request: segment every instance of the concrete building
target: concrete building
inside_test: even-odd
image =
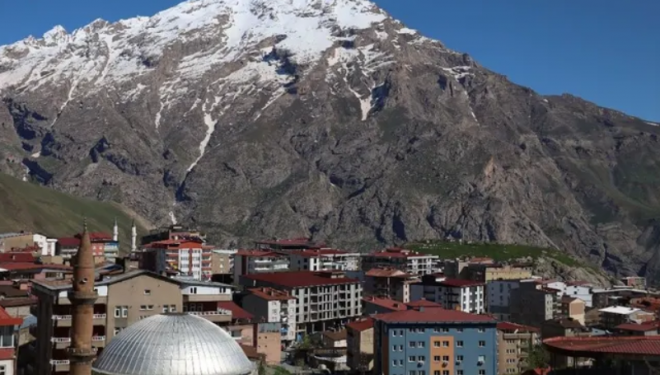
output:
[[[602,326],[607,329],[612,329],[615,327],[625,323],[643,323],[655,320],[654,314],[646,312],[640,309],[621,306],[612,306],[600,310],[601,322]]]
[[[542,324],[541,331],[541,336],[543,340],[556,337],[579,337],[584,338],[591,337],[592,335],[591,331],[577,321],[571,319],[559,318],[546,321]],[[554,356],[550,364],[552,368],[561,368],[572,367],[577,364],[574,358],[570,358],[566,356]]]
[[[501,265],[483,261],[477,262],[472,261],[467,263],[467,267],[462,271],[466,278],[475,281],[486,283],[495,280],[511,280],[528,279],[532,277],[532,266]]]
[[[488,316],[469,314],[465,312],[433,308],[418,310],[410,310],[374,315],[374,374],[394,375],[398,374],[471,375],[497,375],[497,342],[496,321]]]
[[[362,301],[363,315],[369,315],[388,313],[398,311],[403,311],[408,310],[408,306],[404,303],[388,298],[383,297],[365,296]]]
[[[142,270],[135,270],[107,277],[95,283],[95,287],[98,297],[93,306],[92,317],[93,327],[91,331],[93,344],[101,352],[107,343],[121,331],[137,321],[160,313],[188,311],[191,315],[197,315],[217,324],[228,323],[232,318],[231,313],[219,308],[219,301],[232,301],[231,287],[223,284],[176,280]],[[33,283],[32,293],[38,298],[37,315],[39,324],[35,335],[37,339],[34,351],[35,374],[44,375],[62,373],[68,373],[70,362],[65,352],[71,343],[70,335],[72,324],[72,304],[68,294],[72,287],[72,280],[40,280]]]
[[[254,324],[254,340],[252,344],[257,350],[257,352],[264,355],[265,362],[270,365],[279,365],[282,360],[282,355],[281,332],[282,327],[281,323],[271,322],[265,323]]]
[[[263,273],[284,272],[289,270],[289,258],[285,255],[271,251],[259,250],[238,250],[234,257],[234,283],[238,283],[241,276]]]
[[[419,283],[416,283],[411,286],[411,301],[424,299],[442,305],[445,309],[458,310],[470,313],[480,314],[485,312],[485,300],[484,295],[485,285],[481,282],[459,279],[449,279],[439,275],[424,275]]]
[[[168,227],[164,227],[152,230],[147,234],[141,238],[141,245],[147,245],[151,243],[170,240],[179,241],[190,241],[204,243],[206,242],[206,238],[205,234],[196,229],[190,228],[186,228],[181,225],[176,224]]]
[[[577,282],[549,281],[546,286],[549,288],[558,290],[560,296],[566,296],[580,299],[585,302],[585,307],[593,307],[593,295],[592,290],[594,289],[592,285],[588,283],[576,281]]]
[[[105,260],[105,259],[112,260],[116,259],[119,248],[119,244],[117,241],[113,241],[112,235],[104,232],[90,232],[89,235],[92,247],[92,252],[95,259],[96,257],[95,263],[99,263],[98,259]],[[58,238],[56,245],[56,254],[67,260],[71,259],[73,255],[75,255],[80,247],[82,234],[79,233],[72,237]]]
[[[624,277],[619,280],[626,286],[638,289],[646,289],[646,281],[645,277],[633,276],[629,277]]]
[[[539,327],[546,321],[552,319],[557,315],[560,314],[561,308],[557,295],[557,291],[546,289],[535,280],[523,280],[518,288],[511,291],[511,320],[517,323],[535,327]]]
[[[346,325],[347,335],[347,366],[352,370],[356,372],[368,372],[373,369],[374,347],[374,320],[371,318],[364,318],[350,323]]]
[[[364,275],[364,291],[365,295],[370,296],[390,298],[405,303],[409,302],[411,298],[411,285],[420,281],[419,275],[411,275],[397,269],[391,268],[375,268],[367,271]]]
[[[356,271],[359,269],[360,259],[360,254],[333,249],[317,249],[294,251],[289,251],[285,253],[289,256],[290,271],[327,271],[331,270]]]
[[[212,274],[215,275],[234,275],[234,260],[237,250],[222,249],[220,250],[212,250],[211,258]]]
[[[329,349],[347,349],[347,330],[345,329],[335,331],[329,331],[323,332],[322,339],[324,348]]]
[[[179,273],[180,276],[188,277],[197,280],[210,280],[212,275],[212,258],[211,258],[213,247],[206,245],[199,240],[173,239],[150,243],[144,246],[139,268],[161,274],[169,270],[173,270]]]
[[[614,328],[614,332],[618,335],[623,336],[656,336],[660,334],[659,332],[660,324],[658,321],[650,321],[652,322],[636,323],[626,323],[619,325]]]
[[[299,271],[295,272],[287,272],[252,274],[245,275],[240,278],[240,284],[246,288],[267,287],[287,292],[296,297],[296,317],[297,329],[300,334],[325,331],[333,327],[338,328],[361,315],[362,286],[358,280],[345,277],[344,272],[334,271],[311,272],[307,271]]]
[[[17,359],[17,354],[16,349],[18,346],[17,338],[18,330],[22,323],[23,319],[11,316],[2,308],[0,308],[0,374],[10,375],[14,375],[18,374]]]
[[[39,256],[54,256],[56,253],[56,245],[57,239],[53,238],[48,238],[47,236],[30,232],[17,232],[15,233],[8,233],[0,234],[0,252],[9,252],[13,249],[35,246],[39,247]]]
[[[498,357],[498,374],[521,374],[528,368],[527,361],[529,354],[536,345],[540,344],[540,330],[537,328],[506,322],[497,323]]]
[[[492,280],[487,283],[486,288],[487,311],[499,321],[511,321],[511,294],[512,290],[519,288],[521,280]]]
[[[362,270],[365,272],[375,268],[394,268],[413,275],[423,275],[435,273],[438,256],[420,253],[410,250],[399,248],[389,248],[384,250],[367,254],[362,257]]]
[[[267,250],[286,251],[290,251],[310,249],[317,249],[326,248],[326,244],[321,242],[315,242],[308,238],[302,238],[280,239],[275,238],[268,240],[257,241],[255,244],[258,249]]]
[[[247,290],[248,294],[242,299],[242,307],[256,318],[259,322],[281,323],[280,340],[288,345],[296,339],[297,326],[296,315],[296,298],[288,292],[266,287],[252,288]]]
[[[573,298],[566,295],[560,299],[561,311],[558,317],[565,318],[570,318],[579,322],[583,325],[585,325],[585,302],[577,298]]]

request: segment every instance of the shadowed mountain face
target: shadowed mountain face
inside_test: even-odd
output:
[[[110,24],[100,20],[70,34],[58,26],[40,39],[31,38],[0,49],[0,168],[19,177],[27,176],[58,189],[83,196],[120,202],[155,222],[184,221],[202,226],[217,243],[243,242],[250,238],[307,235],[328,240],[337,245],[364,248],[426,238],[453,238],[558,247],[616,272],[659,275],[660,260],[656,255],[660,237],[660,152],[657,125],[565,95],[544,97],[480,66],[466,54],[456,53],[406,27],[366,0],[303,0],[283,1],[216,0],[187,2],[148,18],[137,18]]]

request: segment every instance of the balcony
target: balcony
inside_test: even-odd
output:
[[[53,372],[67,372],[68,374],[69,369],[70,361],[68,360],[50,360],[50,364],[52,367]]]
[[[56,327],[71,327],[72,323],[72,315],[52,315],[52,319]],[[93,324],[98,325],[105,326],[107,314],[93,314]]]
[[[231,313],[227,314],[226,312],[212,311],[197,311],[195,312],[188,312],[188,314],[202,317],[212,322],[231,322]]]

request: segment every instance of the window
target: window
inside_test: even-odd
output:
[[[392,362],[392,366],[397,366],[397,360],[393,360]]]
[[[122,311],[122,318],[127,318],[128,316],[128,308],[127,306],[123,306],[121,307]]]
[[[145,305],[141,305],[140,308],[141,311],[147,310],[147,306]]]
[[[443,341],[442,343],[442,347],[449,347],[449,341]]]
[[[393,346],[392,350],[395,351],[397,351],[397,345],[393,345]]]
[[[442,373],[442,375],[450,375],[450,374],[449,370],[443,370]]]
[[[434,347],[440,347],[440,341],[434,341]]]
[[[459,370],[461,369],[457,370],[456,371],[456,375],[464,375],[463,370]]]
[[[151,290],[149,289],[145,289],[144,291],[144,295],[150,296],[151,294]]]
[[[116,318],[120,318],[121,316],[121,308],[119,307],[115,307],[114,312],[114,317]]]
[[[409,375],[416,375],[416,371],[412,370],[410,370],[409,373]]]
[[[417,347],[420,348],[424,348],[425,346],[425,342],[423,341],[419,341]]]
[[[414,362],[416,361],[416,357],[414,356],[409,356],[408,361],[409,362]]]
[[[484,333],[485,331],[485,329],[483,328],[478,328],[478,332],[480,333]]]
[[[400,335],[402,338],[404,335],[404,330],[400,330],[399,336]]]
[[[434,356],[434,362],[440,362],[441,358],[440,356]]]
[[[486,346],[486,342],[484,341],[479,341],[479,347],[484,347]]]
[[[463,329],[461,328],[457,328],[457,332],[462,333],[463,331]]]
[[[434,333],[438,333],[440,332],[440,328],[436,327],[433,328]]]
[[[439,370],[435,370],[434,373],[434,375],[440,375],[440,371]]]
[[[444,328],[441,330],[445,333],[448,333],[449,332],[449,328]]]
[[[457,341],[456,344],[457,347],[463,347],[463,341]]]
[[[173,313],[177,311],[176,306],[177,305],[170,305],[170,310],[169,308],[170,312],[172,312]]]
[[[480,369],[478,373],[478,375],[486,375],[486,370],[482,369]]]
[[[116,335],[120,333],[123,328],[114,328],[114,335]]]
[[[448,363],[449,359],[449,356],[443,356],[442,359],[443,361],[447,361]]]
[[[463,355],[458,355],[456,358],[457,361],[463,361],[464,359]]]
[[[409,343],[409,347],[411,348],[415,348],[416,346],[416,342],[412,341],[410,342]]]

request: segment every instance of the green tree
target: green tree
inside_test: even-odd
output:
[[[546,368],[548,367],[550,360],[550,356],[546,349],[541,345],[537,345],[532,347],[529,353],[527,360],[527,369]]]

